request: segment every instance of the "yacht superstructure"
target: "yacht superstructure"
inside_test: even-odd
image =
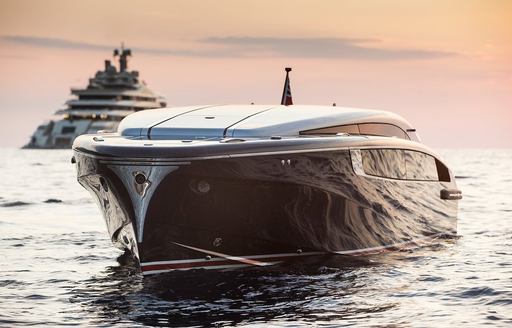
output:
[[[72,88],[71,93],[74,97],[66,102],[66,108],[57,111],[49,121],[39,126],[33,134],[30,141],[25,148],[70,148],[75,138],[80,135],[95,133],[99,131],[116,131],[119,123],[123,118],[132,113],[148,109],[166,107],[166,101],[147,87],[145,83],[140,80],[139,72],[134,70],[128,70],[128,59],[132,51],[121,46],[121,50],[115,49],[113,54],[119,61],[119,68],[112,64],[110,60],[105,60],[104,70],[97,71],[94,77],[90,79],[86,88]]]

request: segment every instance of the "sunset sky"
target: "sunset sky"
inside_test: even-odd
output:
[[[460,147],[512,147],[512,1],[503,0],[399,1],[151,1],[0,1],[0,146],[17,147],[27,143],[34,129],[70,98],[70,87],[84,87],[88,80],[122,42],[134,52],[128,67],[138,70],[149,87],[166,97],[169,105],[185,105],[238,103],[277,104],[280,100],[285,66],[294,67],[290,77],[294,102],[298,104],[321,104],[390,110],[404,116],[417,128],[425,143],[435,148]]]

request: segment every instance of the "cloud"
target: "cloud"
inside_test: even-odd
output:
[[[35,46],[47,48],[70,49],[95,50],[111,50],[112,47],[108,47],[103,45],[94,44],[83,42],[79,42],[56,38],[45,37],[29,36],[14,36],[8,35],[6,36],[1,36],[1,40],[15,43]]]
[[[238,55],[257,55],[260,53],[265,53],[276,56],[289,57],[357,59],[368,60],[399,60],[422,59],[432,59],[453,56],[457,53],[450,52],[410,48],[392,48],[378,47],[379,40],[375,39],[331,38],[285,38],[263,37],[211,37],[199,40],[201,42],[225,46]],[[367,46],[368,43],[377,44],[377,46]]]
[[[6,35],[0,36],[0,40],[8,42],[33,46],[45,48],[66,49],[97,51],[111,51],[115,48],[111,45],[98,44],[75,41],[64,39],[47,37],[27,36],[19,36]],[[185,50],[174,50],[162,48],[131,48],[139,52],[161,55],[188,56],[192,56],[195,54],[191,51]]]
[[[290,38],[268,37],[209,37],[196,40],[195,49],[177,49],[146,47],[132,47],[134,51],[144,53],[167,56],[226,58],[253,57],[282,57],[305,58],[342,59],[365,60],[402,60],[435,59],[458,55],[456,53],[436,50],[408,48],[393,48],[379,47],[379,40],[368,38]],[[112,45],[97,44],[56,38],[31,36],[0,36],[0,40],[8,42],[46,48],[71,49],[101,51],[109,51],[113,49]]]

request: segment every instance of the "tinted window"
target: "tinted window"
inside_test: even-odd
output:
[[[397,149],[375,149],[371,150],[361,150],[363,169],[365,174],[382,177],[396,179],[406,179],[406,171],[404,151]]]
[[[406,150],[405,153],[406,162],[407,180],[421,180],[438,181],[438,174],[437,170],[436,159],[433,157],[424,153],[413,151]]]
[[[328,127],[303,131],[300,132],[301,135],[335,135],[338,133],[346,133],[354,135],[371,135],[375,136],[398,137],[404,139],[409,139],[408,135],[400,128],[396,126],[391,124],[381,123],[363,123],[359,124],[354,124]]]
[[[383,136],[394,137],[398,137],[404,139],[409,139],[405,132],[397,126],[389,124],[375,123],[362,123],[364,124],[359,124],[359,128],[360,134],[366,135]]]
[[[64,128],[63,126],[61,133],[64,134],[74,133],[75,131],[75,127],[73,126],[65,126]]]
[[[346,125],[329,127],[318,129],[309,130],[300,132],[301,135],[335,135],[338,133],[359,134],[359,130],[358,125],[354,124],[350,125]]]
[[[392,149],[364,149],[356,152],[361,155],[352,159],[354,166],[354,161],[361,164],[359,171],[355,170],[356,174],[363,174],[387,178],[405,180],[434,181],[450,181],[450,174],[448,168],[438,160],[432,156],[424,153],[410,150]],[[351,156],[355,156],[356,151],[351,151]]]

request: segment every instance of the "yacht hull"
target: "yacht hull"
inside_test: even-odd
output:
[[[190,157],[182,160],[156,161],[151,158],[123,160],[99,156],[75,149],[79,182],[93,194],[102,210],[112,240],[117,247],[130,250],[139,263],[144,274],[196,268],[216,269],[270,265],[304,256],[313,256],[329,254],[358,255],[394,249],[448,235],[456,234],[457,200],[441,199],[442,191],[456,189],[455,182],[394,180],[360,175],[355,172],[349,147],[342,149],[297,151],[285,149],[269,152],[239,154],[231,156]]]
[[[31,137],[30,142],[22,147],[25,149],[69,149],[71,148],[76,137],[83,134],[90,134],[97,133],[101,130],[115,131],[120,121],[103,120],[99,122],[91,119],[77,119],[73,120],[65,119],[58,119],[60,120],[51,121],[38,127]]]

